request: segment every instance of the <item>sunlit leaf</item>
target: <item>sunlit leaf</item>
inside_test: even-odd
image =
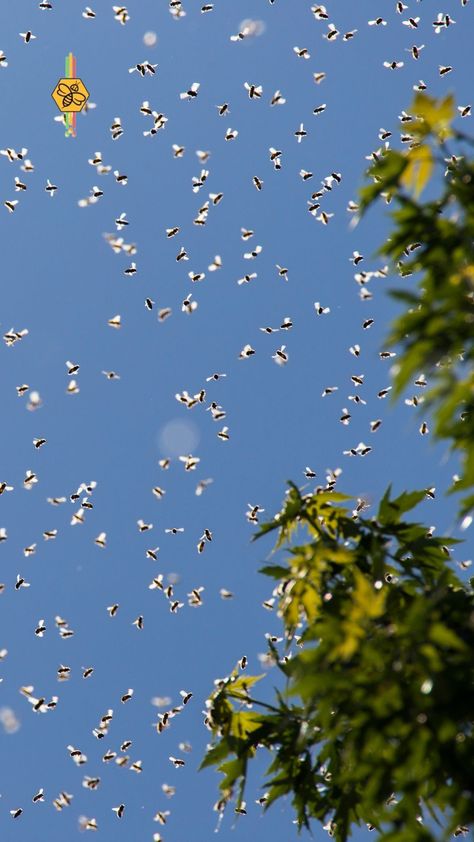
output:
[[[412,148],[407,154],[407,166],[401,177],[401,184],[409,190],[414,192],[415,197],[419,195],[429,180],[433,169],[433,157],[431,149],[426,143]]]
[[[231,733],[240,738],[244,738],[261,726],[261,718],[259,715],[252,712],[244,711],[239,711],[234,714],[232,718]]]
[[[415,120],[409,124],[411,131],[421,136],[432,133],[443,140],[449,136],[450,132],[450,126],[455,115],[455,101],[453,95],[451,94],[440,100],[431,97],[424,92],[417,92],[410,108],[410,113],[415,114]]]

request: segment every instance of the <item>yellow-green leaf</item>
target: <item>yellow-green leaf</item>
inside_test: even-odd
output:
[[[245,738],[250,733],[260,727],[261,723],[261,718],[258,714],[251,712],[240,711],[235,713],[232,718],[231,729],[231,734],[240,738]]]
[[[301,603],[307,618],[308,624],[314,621],[318,615],[321,604],[321,598],[314,588],[310,587],[306,587],[301,597]]]
[[[402,185],[414,192],[415,196],[419,195],[429,180],[433,169],[433,158],[431,150],[428,145],[424,144],[412,148],[407,154],[408,164],[401,178]]]
[[[339,545],[332,548],[324,547],[321,552],[321,556],[327,560],[339,564],[345,564],[354,562],[354,552],[349,548]]]
[[[232,698],[244,698],[248,695],[248,690],[258,681],[265,677],[265,674],[255,675],[257,676],[242,675],[230,682],[226,689],[228,696]]]
[[[420,92],[415,95],[411,108],[416,120],[410,124],[410,130],[422,136],[431,133],[436,135],[443,139],[449,136],[450,132],[450,125],[455,115],[455,105],[453,96],[449,95],[442,99],[438,100]]]

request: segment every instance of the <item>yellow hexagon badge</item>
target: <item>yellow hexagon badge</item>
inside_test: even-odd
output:
[[[60,111],[64,113],[76,113],[81,111],[89,97],[89,92],[80,78],[61,78],[55,87],[52,96]]]

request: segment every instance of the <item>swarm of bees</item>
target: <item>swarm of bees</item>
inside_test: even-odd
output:
[[[213,658],[206,616],[215,611],[219,633],[212,642],[228,639],[221,620],[223,605],[236,625],[254,609],[252,587],[244,587],[233,563],[274,503],[261,497],[261,480],[284,483],[279,452],[286,451],[306,491],[335,489],[343,469],[315,464],[319,452],[342,463],[355,484],[372,484],[371,463],[393,450],[389,405],[391,367],[397,364],[396,349],[378,347],[375,335],[387,314],[376,312],[378,288],[385,284],[389,268],[365,256],[379,245],[358,228],[360,204],[348,191],[364,153],[371,164],[394,142],[396,117],[390,104],[429,88],[413,69],[431,61],[433,96],[453,79],[458,12],[414,15],[405,3],[395,2],[367,22],[357,4],[348,4],[351,30],[332,20],[334,9],[314,3],[268,2],[263,21],[218,18],[221,4],[167,0],[171,29],[157,63],[129,50],[138,23],[148,24],[139,5],[75,9],[68,3],[62,12],[83,51],[100,53],[117,96],[89,102],[76,79],[61,80],[54,90],[64,109],[82,109],[86,148],[70,139],[59,149],[48,113],[31,134],[31,149],[20,146],[4,106],[2,129],[7,145],[0,153],[5,253],[11,248],[19,285],[2,284],[1,396],[6,446],[0,464],[0,594],[6,619],[0,643],[0,682],[13,707],[0,707],[0,724],[19,748],[11,767],[18,794],[0,810],[20,825],[30,810],[40,829],[42,802],[70,821],[62,835],[69,840],[76,831],[102,832],[104,840],[114,838],[117,819],[130,828],[130,838],[145,838],[144,819],[172,827],[174,811],[164,809],[168,799],[193,797],[192,737],[203,721],[190,689],[175,690],[186,682],[185,671]],[[20,62],[49,62],[60,47],[57,33],[25,28],[0,50],[0,75],[5,83],[27,89]],[[422,407],[428,379],[418,372],[402,405],[421,455],[431,436],[429,416],[413,423],[410,414]],[[40,778],[30,792],[22,778],[22,721],[29,717],[27,755],[28,768],[50,773],[55,789]],[[46,258],[28,227],[44,217],[53,231]],[[259,657],[263,669],[272,669],[279,639],[272,626]],[[101,814],[95,810],[108,775],[117,777],[117,789]],[[400,143],[411,145],[411,114],[399,114]],[[351,514],[355,520],[370,507],[370,495],[361,490]],[[7,668],[13,652],[17,658],[24,683],[15,687]],[[241,821],[255,821],[255,807],[242,801],[234,808]],[[53,19],[57,3],[40,0],[41,24]],[[278,603],[276,592],[261,604],[275,626]],[[458,121],[472,117],[467,88],[457,108]],[[372,77],[380,75],[388,96],[372,96]],[[281,51],[258,53],[276,31]],[[28,258],[47,271],[44,285],[29,270]],[[138,681],[145,675],[158,685],[151,699]],[[58,730],[67,739],[51,737],[57,711],[65,710]],[[54,197],[40,213],[29,196]],[[213,57],[211,63],[196,61],[196,44]],[[383,54],[371,49],[377,38],[390,47]],[[58,265],[72,274],[58,283],[55,274]],[[143,40],[150,51],[158,39],[149,31]],[[435,501],[437,488],[430,481],[425,498]],[[38,728],[38,747],[30,741],[30,728]],[[93,464],[96,480],[82,479]],[[253,800],[265,807],[268,793]],[[423,244],[411,243],[406,257]],[[453,836],[469,833],[462,825]]]

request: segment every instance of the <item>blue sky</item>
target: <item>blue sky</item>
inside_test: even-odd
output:
[[[40,11],[35,1],[0,6],[0,45],[10,64],[0,70],[0,148],[28,148],[33,174],[0,156],[0,199],[20,199],[13,215],[0,207],[0,328],[30,331],[13,349],[0,345],[0,479],[15,487],[0,497],[0,524],[9,534],[0,547],[0,647],[9,651],[0,665],[0,707],[12,709],[21,726],[13,735],[0,730],[3,765],[0,788],[0,834],[7,840],[62,842],[77,836],[79,816],[95,817],[104,840],[150,839],[159,830],[167,842],[208,842],[215,828],[216,772],[196,772],[208,738],[201,714],[214,679],[227,673],[244,653],[251,672],[261,671],[257,653],[265,651],[264,633],[279,633],[279,620],[261,608],[271,588],[257,572],[272,544],[250,541],[252,530],[245,517],[248,502],[261,505],[269,517],[279,508],[288,478],[303,485],[306,464],[323,483],[326,469],[342,467],[341,490],[376,501],[390,481],[396,490],[436,486],[436,500],[420,506],[420,517],[456,535],[455,500],[443,496],[457,467],[446,447],[418,434],[422,417],[403,404],[377,399],[377,392],[390,384],[390,362],[377,358],[397,306],[386,295],[399,279],[373,279],[373,300],[362,303],[349,258],[356,249],[366,256],[361,268],[373,270],[383,264],[373,256],[389,230],[382,206],[352,230],[346,205],[357,197],[370,151],[379,147],[379,128],[396,130],[400,111],[409,109],[414,85],[422,78],[433,96],[454,91],[458,105],[471,102],[472,5],[444,4],[457,23],[435,36],[429,4],[411,2],[401,16],[392,2],[328,3],[329,19],[342,31],[335,44],[322,38],[328,25],[313,18],[308,0],[215,2],[213,11],[201,15],[199,1],[187,0],[185,18],[173,20],[164,1],[128,0],[130,20],[124,27],[114,20],[111,4],[97,0],[95,21],[82,19],[82,2],[53,2],[53,11]],[[262,819],[254,800],[260,793],[258,763],[250,778],[247,818],[225,817],[219,838],[239,841],[249,834],[274,842],[297,838],[290,807],[281,801]],[[51,94],[71,50],[96,108],[77,118],[77,138],[65,138]],[[153,696],[168,696],[178,704],[180,688],[193,691],[193,699],[164,735],[155,734]],[[98,482],[83,526],[70,527],[73,504],[51,507],[46,497],[66,496],[91,480]],[[343,180],[323,199],[322,208],[335,215],[325,227],[307,213],[307,199],[334,170]],[[227,412],[224,422],[214,422],[203,405],[189,410],[174,399],[177,392],[201,390]],[[142,775],[101,762],[102,753],[131,738],[130,760],[143,760]],[[163,595],[147,587],[156,574],[179,576],[174,592],[186,605],[173,616]],[[33,684],[38,695],[59,695],[57,709],[37,716],[18,689]],[[151,121],[138,112],[143,99],[169,119],[156,137],[143,137]],[[264,33],[235,44],[229,40],[245,17],[264,21]],[[125,188],[87,163],[95,151],[129,179]],[[114,254],[102,235],[109,231],[138,246],[135,257]],[[201,229],[192,220],[210,192],[225,194]],[[209,150],[208,179],[198,195],[192,192],[192,178],[202,170],[195,150]],[[29,412],[15,387],[24,383],[41,394],[42,408]],[[109,707],[115,717],[106,740],[96,741],[91,731]],[[364,374],[363,407],[350,403],[351,374]],[[67,394],[67,359],[80,364],[77,395]],[[156,75],[143,78],[127,69],[145,59],[158,64]],[[57,814],[50,802],[63,790],[75,795],[71,807]],[[364,460],[341,455],[362,440],[374,448]],[[279,326],[286,315],[295,323],[293,329],[266,336],[259,327]],[[54,616],[65,617],[76,634],[60,640]],[[195,471],[186,471],[176,457],[191,452],[201,460]],[[189,608],[186,593],[203,585],[203,607]],[[95,205],[78,207],[94,184],[105,193]],[[80,746],[89,762],[77,769],[66,745]],[[167,424],[179,434],[174,454],[162,439]],[[190,292],[200,306],[190,315],[181,312],[181,302]],[[251,102],[243,83],[263,85],[263,98]],[[125,134],[113,142],[108,127],[120,115]],[[282,149],[282,170],[273,171],[268,148]],[[95,793],[80,786],[84,774],[102,778]],[[22,486],[26,470],[36,471],[39,481],[29,493]],[[214,532],[201,556],[195,546],[205,527]],[[178,98],[195,81],[202,85],[194,102]],[[71,680],[58,684],[55,674],[60,663],[71,667]],[[271,357],[285,343],[289,364],[277,367]],[[172,811],[164,829],[152,821],[157,809]],[[113,221],[125,210],[130,225],[118,235]],[[288,101],[271,109],[269,100],[277,88]],[[154,524],[153,531],[140,535],[136,525],[139,518]],[[167,756],[185,756],[187,766],[176,771]],[[157,564],[144,557],[147,547],[161,547]],[[246,342],[257,351],[249,360],[237,359]],[[383,60],[404,60],[400,71],[385,70]],[[30,29],[38,38],[26,46],[17,33]],[[426,44],[417,63],[408,52],[413,44]],[[144,47],[143,34],[155,30],[157,46]],[[367,20],[384,14],[388,26],[368,27]],[[198,480],[213,479],[201,497],[194,494]],[[125,817],[118,822],[110,807],[126,803]],[[14,192],[14,175],[29,185],[23,195]],[[352,412],[348,428],[338,423],[343,406]],[[31,588],[14,591],[17,573],[25,577]],[[156,311],[171,306],[172,317],[159,324]],[[30,798],[44,786],[46,803],[33,805]],[[52,200],[43,189],[48,177],[58,188]],[[211,274],[206,267],[220,254],[223,268]],[[330,307],[330,314],[317,318],[314,301]],[[33,633],[41,617],[48,628],[41,640]],[[308,133],[300,144],[293,135],[302,121]],[[132,279],[122,273],[132,259],[139,269]],[[105,551],[93,543],[101,531],[108,533]],[[242,257],[258,244],[264,248],[254,261]],[[410,16],[422,18],[416,31],[402,24]],[[228,101],[231,114],[220,118],[215,106]],[[189,281],[188,271],[207,273],[200,284]],[[236,284],[247,271],[259,274],[250,284]],[[160,786],[176,785],[176,795],[168,801]],[[183,158],[173,158],[172,143],[186,146]],[[106,325],[117,313],[123,318],[120,331]],[[169,471],[160,470],[158,459],[173,455]],[[295,56],[294,46],[310,50],[309,61]],[[188,263],[174,260],[181,246],[190,254]],[[241,226],[256,232],[246,244],[240,237]],[[228,126],[240,132],[235,141],[223,140]],[[454,70],[441,80],[437,66],[450,64]],[[80,669],[91,664],[95,674],[84,682]],[[46,529],[59,529],[55,541],[42,540]],[[35,452],[32,438],[46,437],[47,445]],[[166,489],[162,501],[150,493],[155,484]],[[223,424],[229,427],[228,443],[216,437]],[[22,549],[36,541],[37,553],[26,558]],[[181,226],[178,236],[167,240],[165,228]],[[347,351],[356,342],[363,348],[358,360]],[[384,421],[374,436],[368,426],[376,417]],[[107,381],[101,370],[118,372],[121,380]],[[133,687],[133,699],[123,706],[119,697]],[[226,379],[205,383],[213,372],[227,373]],[[131,624],[140,613],[145,617],[142,632]],[[112,620],[105,609],[116,602],[121,606]],[[278,275],[276,263],[288,268],[288,282]],[[235,598],[222,601],[219,588],[230,589]],[[15,822],[8,811],[18,806],[25,811]],[[322,399],[323,388],[337,385],[339,391]],[[189,755],[179,751],[182,740],[193,744]],[[312,75],[322,70],[327,78],[317,86]],[[356,37],[344,44],[342,33],[355,29]],[[186,531],[174,536],[163,531],[173,525]],[[265,182],[260,192],[251,183],[255,175]],[[150,313],[143,304],[147,296],[157,303]],[[361,329],[366,318],[375,319],[370,331]],[[328,106],[321,116],[311,112],[324,102]],[[314,173],[303,183],[300,168]]]

